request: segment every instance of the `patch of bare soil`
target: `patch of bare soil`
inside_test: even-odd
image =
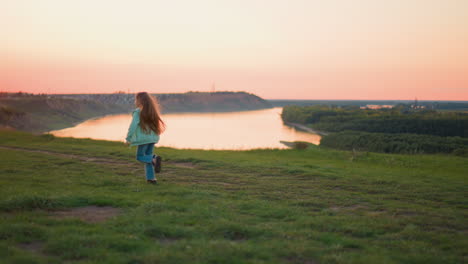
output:
[[[89,162],[94,163],[112,165],[128,165],[129,163],[124,161],[116,160],[108,158],[94,157],[88,157],[72,154],[61,153],[52,151],[36,149],[31,149],[18,147],[8,146],[0,146],[1,149],[9,149],[29,152],[34,153],[40,153],[57,156],[59,157],[78,160],[85,162]]]
[[[178,167],[184,168],[188,168],[193,169],[197,167],[195,164],[188,162],[172,162],[168,163],[168,164]]]
[[[348,206],[333,206],[329,208],[330,210],[335,211],[341,211],[345,210],[350,211],[364,209],[368,209],[368,207],[364,205],[352,205]]]
[[[18,244],[18,247],[24,250],[37,254],[41,253],[41,252],[43,248],[43,243],[41,242],[39,242],[35,241],[37,242],[25,243]]]
[[[81,207],[68,210],[58,211],[52,212],[52,217],[60,219],[76,218],[89,223],[96,223],[103,222],[122,213],[121,209],[113,207],[107,206],[102,207],[96,206],[87,206],[85,207]]]

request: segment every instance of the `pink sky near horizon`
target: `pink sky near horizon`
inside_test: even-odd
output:
[[[38,1],[18,0],[0,3],[0,91],[13,92],[19,91],[37,93],[111,93],[119,90],[133,92],[145,90],[154,93],[175,93],[191,91],[211,91],[213,86],[219,91],[246,91],[268,99],[326,99],[411,100],[416,97],[421,100],[468,100],[468,1],[458,0],[391,0],[331,0],[327,1],[303,0],[248,0],[150,1],[108,0],[92,1],[48,0]]]

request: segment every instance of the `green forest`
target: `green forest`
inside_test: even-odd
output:
[[[283,108],[282,117],[284,122],[304,124],[319,131],[332,132],[322,138],[321,145],[339,149],[393,153],[453,153],[459,155],[466,155],[468,151],[468,113],[459,111],[439,111],[409,104],[400,104],[390,109],[362,109],[356,106],[326,106],[322,105],[310,106],[287,106]]]

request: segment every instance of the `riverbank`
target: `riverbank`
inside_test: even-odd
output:
[[[324,136],[329,134],[329,133],[322,131],[316,130],[304,125],[297,123],[287,122],[283,120],[283,123],[288,126],[293,127],[301,131],[302,131],[319,135]]]
[[[157,153],[163,157],[163,167],[158,186],[147,184],[144,178],[143,166],[134,160],[134,149],[125,148],[121,143],[84,139],[56,138],[50,135],[34,136],[28,133],[0,131],[0,158],[3,164],[0,179],[0,249],[5,263],[54,263],[75,262],[98,263],[319,263],[462,263],[466,255],[467,238],[464,233],[467,214],[465,209],[467,188],[464,182],[468,173],[466,159],[444,155],[389,155],[369,153],[360,154],[317,147],[299,150],[212,151],[157,148]]]
[[[319,144],[321,136],[302,131],[291,129],[283,124],[278,114],[282,109],[275,108],[261,110],[225,113],[187,113],[167,114],[163,115],[163,119],[166,124],[167,129],[162,136],[158,146],[164,146],[185,149],[249,150],[263,148],[287,148],[278,141],[304,141]],[[125,138],[131,115],[117,115],[84,122],[77,126],[57,131],[50,131],[56,136],[65,137],[86,138],[121,141]]]
[[[0,127],[7,127],[30,132],[39,133],[66,128],[87,120],[113,114],[130,113],[134,108],[134,94],[82,94],[60,95],[38,95],[19,93],[5,93],[0,95]],[[222,112],[245,111],[273,108],[271,104],[265,100],[255,95],[243,92],[216,92],[212,93],[202,92],[190,92],[178,94],[160,94],[156,95],[162,108],[163,113],[196,112]]]
[[[15,96],[0,98],[0,126],[13,128],[19,130],[30,132],[39,133],[66,128],[82,122],[86,120],[102,116],[116,114],[124,113],[128,112],[125,107],[117,105],[103,104],[93,101],[81,100],[65,98],[51,98],[47,96],[37,95],[23,95],[19,96]]]

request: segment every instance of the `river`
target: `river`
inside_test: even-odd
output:
[[[161,136],[160,142],[156,146],[162,146],[185,149],[247,150],[261,148],[289,148],[280,142],[303,141],[319,144],[321,138],[319,135],[296,130],[288,126],[284,125],[280,116],[282,108],[267,109],[251,111],[220,113],[178,113],[164,114],[163,119],[166,124],[166,130]],[[60,130],[50,131],[53,135],[61,137],[89,138],[116,141],[124,141],[131,118],[131,114],[122,114],[120,115],[113,115],[85,121],[73,127]]]

